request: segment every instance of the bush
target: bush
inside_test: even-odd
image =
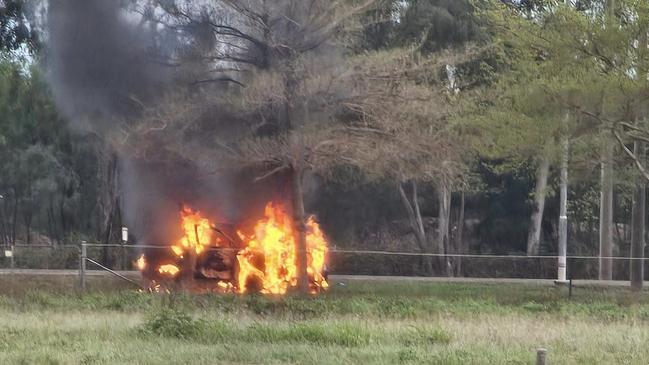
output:
[[[142,329],[143,334],[158,336],[183,339],[189,339],[196,338],[200,333],[204,331],[204,323],[198,320],[193,319],[189,314],[175,309],[167,308],[163,308],[146,316]]]

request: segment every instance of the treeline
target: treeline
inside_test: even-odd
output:
[[[341,2],[282,0],[272,6],[242,1],[217,1],[213,6],[154,0],[114,4],[115,14],[134,20],[128,26],[147,47],[135,60],[147,59],[163,75],[148,87],[114,83],[107,99],[121,103],[82,110],[84,116],[62,112],[61,103],[75,104],[59,87],[72,85],[49,66],[63,64],[68,54],[47,41],[65,35],[63,28],[41,23],[48,17],[19,1],[5,1],[0,16],[0,33],[4,57],[0,71],[2,242],[72,242],[82,238],[107,242],[119,240],[116,228],[122,225],[124,192],[115,176],[120,160],[155,167],[189,163],[211,172],[216,166],[227,174],[252,173],[254,181],[275,178],[292,187],[288,198],[299,222],[305,211],[317,213],[335,245],[346,247],[379,247],[440,254],[479,253],[540,255],[560,252],[559,241],[567,241],[569,254],[644,257],[645,142],[649,141],[645,102],[647,94],[649,6],[637,1],[613,0],[567,2],[547,1],[382,0]],[[463,276],[462,261],[443,257],[416,261],[421,273]],[[90,33],[119,58],[130,44]],[[603,280],[614,277],[613,260],[602,258],[596,268]],[[87,14],[105,14],[108,7],[92,1],[83,6]],[[58,6],[57,14],[77,21],[74,5]],[[103,86],[83,83],[76,95],[99,90]],[[78,72],[104,76],[101,63]],[[69,127],[81,119],[97,121],[88,128]],[[110,78],[133,77],[132,70],[123,75],[111,69]],[[80,59],[91,56],[76,48]]]
[[[64,119],[58,113],[47,84],[37,69],[26,69],[21,64],[5,59],[0,64],[0,165],[3,172],[0,176],[0,230],[3,244],[8,245],[15,242],[26,243],[55,244],[74,241],[83,236],[93,237],[99,228],[96,218],[95,197],[97,193],[97,168],[93,136],[71,133]]]

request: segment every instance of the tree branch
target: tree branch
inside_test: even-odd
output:
[[[633,160],[636,166],[646,180],[649,181],[649,174],[641,162],[637,157],[625,144],[618,132],[614,130],[613,133],[615,137],[619,144],[627,155],[628,156]]]

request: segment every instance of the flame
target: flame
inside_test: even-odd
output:
[[[201,216],[200,212],[196,211],[196,212],[187,207],[183,207],[181,214],[181,226],[184,234],[177,244],[172,246],[172,250],[177,256],[182,258],[184,254],[187,250],[194,250],[197,255],[202,253],[207,248],[210,246],[212,239],[212,226],[209,220]]]
[[[171,264],[167,264],[159,267],[158,270],[159,273],[164,275],[168,275],[174,277],[180,272],[180,269],[175,265]]]
[[[172,246],[171,248],[174,254],[179,257],[182,258],[183,258],[184,251],[182,247],[178,246]]]
[[[322,231],[314,216],[310,216],[307,221],[307,245],[308,263],[307,272],[309,275],[311,281],[318,287],[324,289],[328,288],[328,284],[323,275],[328,248],[327,242],[323,232]]]
[[[254,227],[254,236],[246,237],[243,233],[237,232],[247,244],[245,249],[238,254],[239,269],[238,284],[240,292],[245,293],[247,284],[251,279],[261,283],[261,293],[274,294],[285,294],[289,288],[297,285],[297,258],[296,235],[294,231],[291,217],[286,212],[282,206],[269,203],[265,209],[265,216]],[[326,288],[327,284],[322,275],[327,251],[327,242],[319,226],[314,217],[310,217],[307,221],[307,272],[314,291],[320,288]]]
[[[214,289],[220,292],[236,292],[243,293],[252,289],[249,285],[256,284],[255,290],[268,294],[284,294],[298,283],[296,235],[292,218],[281,205],[270,202],[266,205],[263,217],[255,223],[252,235],[247,235],[239,229],[237,233],[243,247],[236,256],[239,267],[238,275],[232,282],[222,281],[217,282]],[[221,240],[213,235],[212,223],[198,212],[184,206],[180,213],[183,236],[171,248],[174,255],[181,259],[189,252],[195,252],[197,257],[211,247],[219,247]],[[327,253],[327,240],[314,216],[307,218],[306,227],[307,261],[307,273],[312,293],[326,288],[328,285],[323,275]],[[176,277],[181,271],[180,267],[173,264],[165,264],[158,267],[158,273],[170,277]],[[142,271],[148,265],[143,254],[136,262],[136,266]]]
[[[147,265],[146,260],[144,254],[142,254],[135,262],[135,266],[136,266],[138,270],[142,271],[145,270]]]
[[[217,284],[217,289],[222,292],[230,292],[234,291],[234,287],[232,283],[228,282],[219,281]]]

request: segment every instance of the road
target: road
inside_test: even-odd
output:
[[[353,281],[378,282],[419,282],[442,283],[455,283],[496,284],[515,284],[528,285],[555,286],[554,280],[544,279],[527,279],[505,278],[459,278],[437,277],[411,277],[389,276],[343,275],[329,275],[330,282],[336,283]],[[4,277],[19,276],[23,277],[36,276],[78,276],[78,270],[7,269],[0,269],[0,280]],[[610,281],[588,280],[573,280],[573,286],[621,287],[628,286],[629,281]],[[113,274],[104,271],[96,270],[86,270],[87,276],[105,276],[109,277]],[[136,271],[118,271],[118,273],[132,279],[136,279],[140,277],[140,273]]]

